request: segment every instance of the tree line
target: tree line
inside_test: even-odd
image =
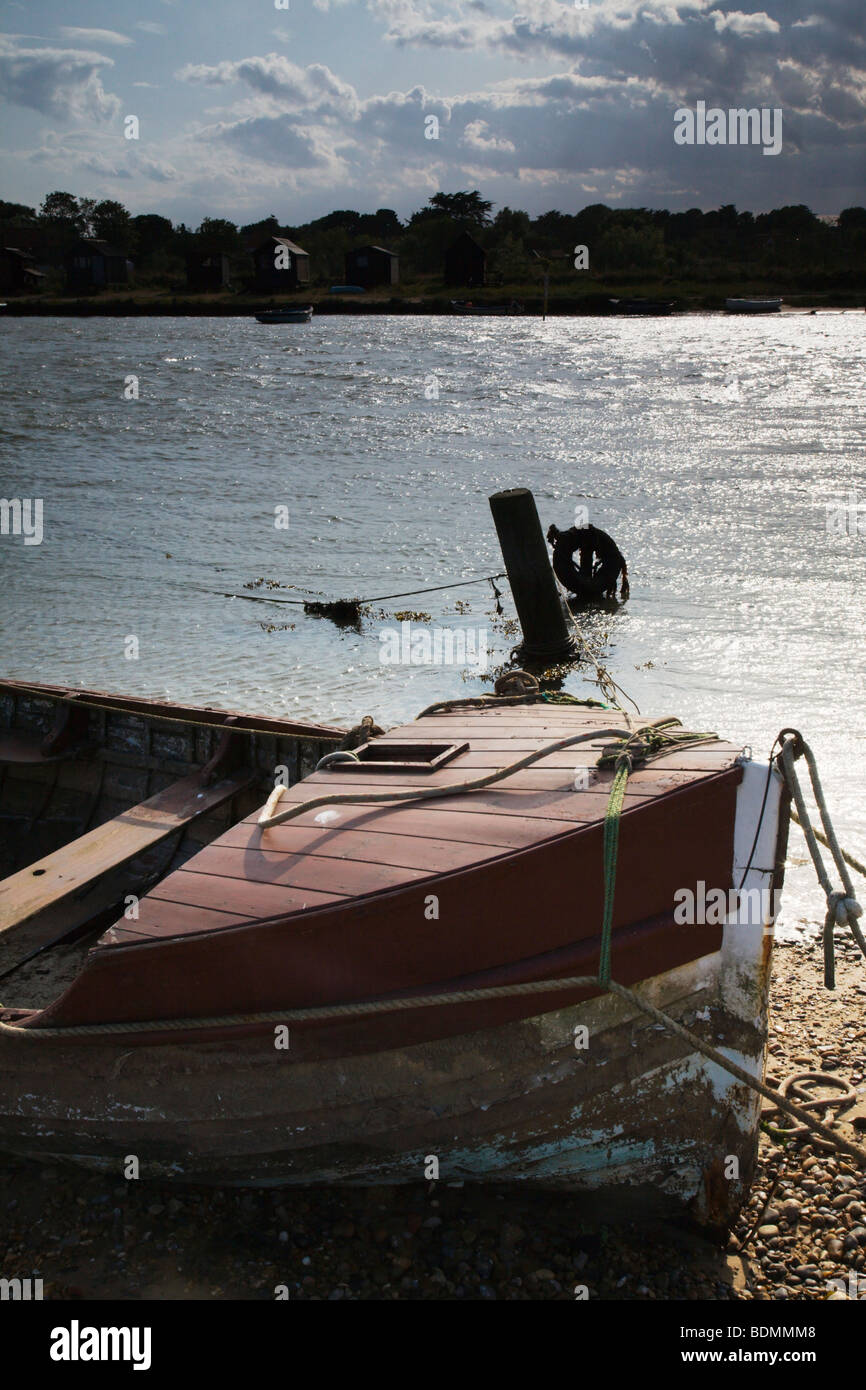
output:
[[[72,245],[82,237],[103,240],[128,254],[135,261],[138,285],[181,285],[189,255],[223,253],[229,257],[233,281],[240,289],[249,271],[249,250],[270,234],[287,236],[310,253],[313,283],[324,285],[343,278],[345,252],[370,241],[399,253],[401,282],[439,280],[445,249],[462,230],[473,236],[487,253],[488,279],[493,284],[536,283],[542,264],[554,283],[574,282],[573,248],[587,245],[592,276],[636,275],[647,280],[727,282],[734,276],[758,278],[774,275],[789,286],[825,284],[840,288],[860,288],[866,247],[866,208],[848,207],[834,220],[822,219],[801,203],[756,215],[727,204],[707,212],[697,208],[681,212],[591,204],[575,214],[551,210],[536,217],[505,205],[494,214],[492,203],[475,190],[435,194],[404,222],[388,207],[369,213],[340,208],[303,224],[288,224],[274,214],[243,226],[223,218],[207,217],[194,229],[155,213],[134,215],[116,200],[96,200],[59,191],[48,194],[38,209],[0,200],[2,244],[33,250],[39,260],[60,266]]]

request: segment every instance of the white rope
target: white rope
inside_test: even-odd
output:
[[[863,910],[855,895],[845,856],[838,843],[829,814],[813,752],[796,730],[784,730],[780,738],[787,734],[793,735],[782,743],[781,758],[785,778],[796,805],[798,822],[804,834],[819,882],[825,894],[827,909],[823,931],[825,987],[835,989],[834,929],[837,924],[849,927],[862,953],[866,956],[866,941],[857,922]],[[842,890],[834,889],[826,869],[795,766],[795,752],[803,754],[807,764],[814,796],[824,828],[823,839],[830,851],[843,886]]]

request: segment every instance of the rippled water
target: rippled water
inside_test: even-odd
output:
[[[690,727],[712,728],[765,754],[782,725],[800,726],[817,751],[841,837],[856,852],[866,850],[863,575],[866,535],[827,536],[826,504],[856,491],[866,503],[864,314],[826,314],[746,320],[704,315],[645,321],[330,317],[305,325],[268,326],[240,319],[13,319],[2,322],[2,496],[44,498],[44,541],[38,546],[0,536],[0,671],[7,675],[344,722],[372,712],[385,725],[412,715],[433,700],[490,688],[474,669],[381,665],[378,616],[347,632],[297,609],[224,598],[260,576],[334,597],[372,597],[494,572],[502,567],[486,498],[502,486],[529,485],[544,524],[571,525],[578,504],[616,537],[629,562],[632,598],[620,611],[583,620],[614,676],[648,714],[675,713]],[[484,627],[496,667],[516,640],[492,622],[490,589],[484,585],[375,604],[375,611],[423,610],[435,625]],[[816,915],[818,897],[807,874],[793,872],[786,916]],[[574,672],[566,688],[587,693],[585,673]],[[128,635],[139,638],[139,660],[123,655]],[[139,400],[123,399],[129,376],[138,377]],[[281,505],[289,510],[288,530],[274,526]]]

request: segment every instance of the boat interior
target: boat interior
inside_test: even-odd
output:
[[[91,692],[5,681],[0,682],[0,1001],[4,1007],[43,1008],[75,976],[88,949],[109,924],[123,914],[129,895],[141,896],[264,801],[274,784],[275,769],[282,767],[287,786],[303,779],[345,736],[345,730],[278,719],[253,719],[222,710],[194,709]]]

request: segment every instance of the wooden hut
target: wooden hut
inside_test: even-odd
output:
[[[346,279],[347,283],[369,288],[381,285],[396,285],[399,280],[399,258],[397,254],[379,246],[368,245],[355,248],[347,253],[345,259]]]
[[[116,248],[103,240],[83,239],[73,246],[66,259],[67,288],[71,291],[92,291],[111,286],[128,284],[133,276],[133,264],[124,250]]]
[[[193,292],[214,292],[226,288],[230,282],[229,257],[223,253],[210,254],[194,253],[187,257],[186,264],[187,288]]]
[[[456,286],[481,287],[486,283],[486,254],[482,247],[464,230],[446,250],[444,265],[444,277],[446,284]]]
[[[1,247],[0,252],[0,293],[11,295],[38,292],[43,286],[45,279],[44,273],[36,269],[34,258],[30,253],[15,247]]]
[[[254,285],[256,290],[267,292],[290,292],[310,282],[310,258],[308,253],[289,239],[281,236],[269,236],[259,243],[253,251],[254,269]]]

